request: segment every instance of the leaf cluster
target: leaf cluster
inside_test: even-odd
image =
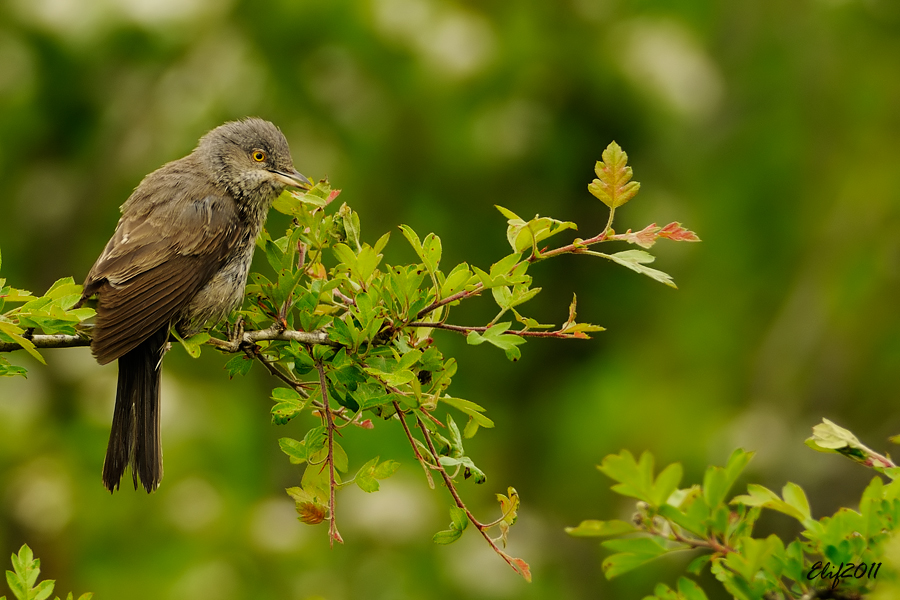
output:
[[[46,363],[30,338],[33,331],[40,330],[47,334],[78,335],[77,325],[94,316],[95,310],[85,307],[75,308],[81,296],[81,286],[74,283],[72,276],[57,280],[42,296],[36,297],[28,291],[8,286],[4,278],[0,278],[0,343],[11,343],[16,344],[27,352],[42,364]],[[25,376],[27,372],[23,367],[13,365],[0,354],[0,376]],[[20,304],[16,307],[7,309],[7,305]]]
[[[687,551],[702,551],[688,564],[687,573],[697,575],[707,566],[726,591],[738,600],[806,598],[861,598],[873,590],[877,580],[895,581],[895,571],[879,569],[887,546],[900,525],[900,481],[896,466],[868,464],[890,479],[887,483],[877,475],[863,492],[858,511],[843,507],[833,515],[814,519],[804,489],[793,483],[786,483],[780,494],[756,484],[748,484],[747,493],[729,497],[729,493],[754,454],[740,449],[734,451],[724,467],[710,466],[706,471],[702,483],[680,488],[683,471],[679,463],[669,465],[655,476],[653,456],[646,451],[637,461],[628,450],[606,457],[598,468],[616,483],[611,490],[639,500],[632,522],[587,520],[566,532],[579,537],[610,537],[601,544],[615,552],[602,562],[606,578],[619,576],[663,555]],[[804,529],[796,539],[786,543],[773,534],[763,538],[753,536],[753,528],[763,509],[779,512],[799,522]],[[680,577],[674,590],[661,583],[648,598],[698,600],[707,598],[702,589],[690,578]],[[843,440],[842,449],[853,443],[857,452],[862,446],[851,433],[826,420],[807,442],[812,446]]]
[[[13,554],[11,558],[14,571],[6,570],[6,577],[7,583],[15,598],[19,600],[45,600],[50,598],[55,586],[55,580],[37,581],[40,571],[40,560],[35,558],[29,546],[23,545],[17,554]],[[93,593],[85,593],[78,597],[78,600],[89,600],[93,597]],[[66,600],[74,600],[71,592],[66,596]],[[0,600],[7,600],[4,595]],[[60,600],[58,595],[55,600]]]

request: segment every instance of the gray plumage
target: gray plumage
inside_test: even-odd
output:
[[[159,382],[161,362],[170,327],[177,327],[180,333],[190,334],[225,317],[241,303],[256,240],[272,203],[286,186],[309,187],[309,181],[294,169],[288,144],[280,130],[268,121],[253,118],[224,124],[204,135],[191,155],[169,163],[145,177],[121,208],[122,216],[113,235],[85,280],[82,300],[98,295],[97,316],[91,344],[92,352],[101,365],[119,359],[119,377],[111,434],[103,471],[103,484],[111,491],[117,488],[127,466],[131,466],[135,489],[139,479],[148,493],[157,487],[162,476],[162,456],[159,438]]]

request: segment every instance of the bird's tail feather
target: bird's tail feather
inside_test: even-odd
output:
[[[103,484],[111,492],[117,489],[127,467],[131,467],[135,490],[139,480],[148,493],[157,488],[163,475],[162,454],[160,439],[160,383],[162,351],[168,337],[168,326],[159,330],[133,349],[119,358],[118,385],[110,437],[102,475]]]

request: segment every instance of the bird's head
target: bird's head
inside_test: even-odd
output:
[[[267,206],[287,187],[309,189],[313,184],[294,168],[288,144],[282,132],[271,122],[256,118],[249,118],[226,123],[212,130],[200,139],[196,152],[210,169],[216,184],[224,187],[240,202]]]

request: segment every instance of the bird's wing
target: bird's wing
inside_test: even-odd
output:
[[[168,196],[165,200],[127,205],[115,233],[91,270],[84,284],[84,297],[99,294],[96,323],[93,334],[92,350],[99,363],[105,364],[122,356],[162,327],[169,325],[177,314],[226,262],[232,249],[238,244],[242,230],[235,200],[209,185],[186,185],[182,182],[161,188]],[[142,192],[143,184],[134,194]]]

